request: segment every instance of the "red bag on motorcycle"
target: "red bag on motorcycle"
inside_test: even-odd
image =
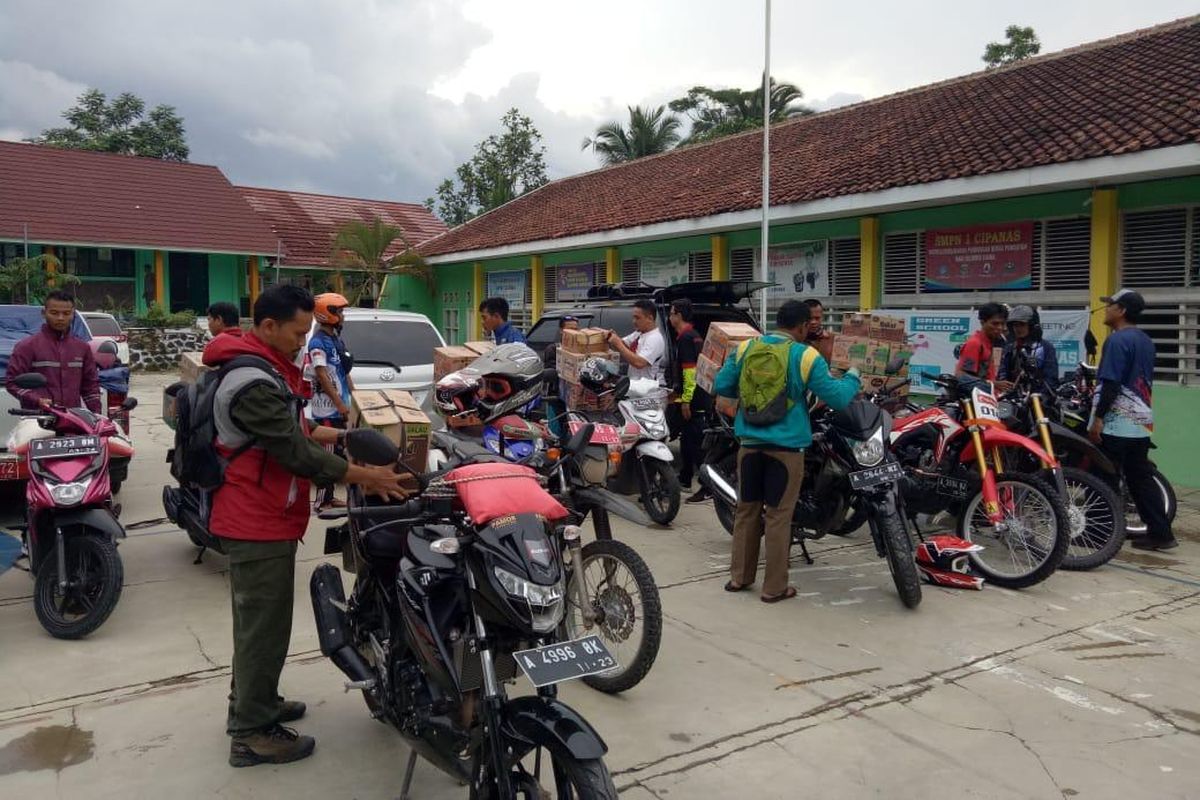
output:
[[[475,524],[482,525],[502,516],[520,513],[534,513],[552,521],[564,519],[570,512],[541,486],[534,470],[520,464],[479,463],[459,467],[446,474],[445,482],[454,486],[459,499]]]

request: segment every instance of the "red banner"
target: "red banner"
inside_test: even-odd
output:
[[[1031,289],[1033,222],[1021,222],[925,231],[926,270],[924,287],[928,291],[948,291],[1014,289]]]

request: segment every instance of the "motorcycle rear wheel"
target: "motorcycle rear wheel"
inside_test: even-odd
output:
[[[1089,570],[1104,565],[1119,552],[1126,538],[1124,508],[1118,495],[1106,481],[1088,472],[1075,468],[1068,467],[1063,470],[1067,490],[1068,514],[1071,526],[1069,550],[1060,567],[1066,570]]]
[[[888,566],[901,601],[909,609],[917,608],[922,598],[921,579],[916,565],[911,538],[908,533],[903,519],[897,512],[889,512],[879,516],[876,521],[885,547]]]
[[[728,534],[733,534],[736,511],[736,504],[730,504],[723,501],[719,493],[713,491],[713,501],[717,518]],[[714,469],[734,487],[737,487],[737,478],[736,453],[727,456],[720,464],[714,465]]]
[[[616,670],[582,678],[583,682],[599,691],[612,694],[623,692],[639,684],[649,672],[657,656],[662,636],[662,609],[658,590],[648,565],[629,545],[616,540],[597,541],[584,545],[582,553],[583,569],[586,576],[590,602],[601,618],[590,628],[586,627],[577,602],[576,576],[572,574],[567,591],[568,603],[563,623],[563,638],[572,640],[595,632],[602,638],[620,665]]]
[[[996,484],[1002,502],[1016,506],[1019,513],[1004,521],[1017,527],[1017,532],[996,533],[983,508],[982,489],[966,503],[956,522],[959,537],[983,546],[983,551],[969,554],[972,567],[991,583],[1007,588],[1024,588],[1044,581],[1058,568],[1067,552],[1070,542],[1070,526],[1065,502],[1045,480],[1036,476],[1008,473],[997,477]],[[1032,523],[1042,529],[1034,535],[1028,532]],[[1022,564],[1017,561],[1018,554],[1029,557]]]
[[[57,554],[53,550],[43,558],[35,580],[34,607],[39,622],[53,637],[63,639],[80,639],[95,631],[115,609],[123,587],[123,566],[113,540],[109,536],[80,533],[66,536],[63,543],[66,548],[65,561],[69,579],[74,585],[63,592],[59,586]]]
[[[1127,485],[1122,484],[1122,489],[1125,508],[1126,534],[1143,534],[1148,530],[1148,526],[1142,520],[1137,510],[1136,505],[1128,491]],[[1161,492],[1166,509],[1168,521],[1173,522],[1177,512],[1177,499],[1171,484],[1159,470],[1153,469],[1153,477]]]

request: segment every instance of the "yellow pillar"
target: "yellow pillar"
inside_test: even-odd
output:
[[[46,260],[46,271],[48,275],[47,282],[48,286],[55,286],[56,282],[54,277],[57,272],[58,263],[55,248],[52,246],[44,246],[42,254],[49,257]],[[28,297],[25,301],[28,302]]]
[[[472,304],[469,312],[472,316],[473,322],[471,327],[473,339],[478,340],[483,339],[484,335],[481,318],[478,309],[479,304],[485,299],[485,274],[482,262],[474,262],[473,267],[473,287]]]
[[[711,235],[712,269],[712,280],[730,280],[729,252],[727,236],[721,234]]]
[[[543,259],[540,255],[533,255],[531,259],[531,292],[532,296],[531,325],[541,319],[544,309],[545,279]]]
[[[1118,278],[1119,215],[1116,189],[1095,189],[1092,194],[1091,213],[1090,276],[1090,308],[1098,308],[1101,304],[1100,297],[1110,296],[1116,291]],[[1107,334],[1102,315],[1098,313],[1091,315],[1090,327],[1098,342],[1102,343]]]
[[[882,274],[880,237],[879,232],[879,221],[877,217],[860,217],[860,311],[868,311],[878,307],[881,301]]]
[[[256,254],[249,257],[249,300],[252,308],[258,297],[260,290],[260,281],[259,258]]]
[[[339,271],[334,274],[334,280],[335,292],[339,294],[344,294],[344,277],[342,272]]]
[[[618,248],[614,247],[606,248],[605,256],[606,272],[606,283],[613,284],[621,282],[621,265]]]
[[[169,304],[166,298],[166,279],[164,259],[165,255],[163,251],[155,250],[154,256],[155,301],[161,304],[165,309],[169,310]]]

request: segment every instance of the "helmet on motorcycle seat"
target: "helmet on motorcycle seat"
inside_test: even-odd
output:
[[[104,370],[109,369],[116,365],[118,361],[118,349],[116,344],[110,340],[97,341],[93,339],[90,344],[95,362],[98,369]]]
[[[969,554],[983,550],[981,546],[952,535],[935,535],[919,543],[916,548],[916,564],[926,579],[933,584],[959,588],[982,589],[984,580],[970,573]]]
[[[543,389],[543,359],[527,345],[520,343],[510,343],[499,346],[474,361],[468,368],[480,376],[481,382],[477,404],[483,422],[489,422],[526,406],[541,396]]]
[[[343,321],[343,310],[350,305],[347,299],[343,295],[331,292],[318,295],[314,298],[314,317],[319,324],[330,325],[340,325]]]
[[[436,383],[434,391],[434,409],[449,420],[468,418],[478,413],[478,396],[482,381],[479,374],[468,368],[446,374]]]
[[[580,385],[592,393],[598,394],[607,390],[612,382],[619,374],[619,368],[611,361],[605,358],[593,357],[587,359],[581,366],[579,372]]]

